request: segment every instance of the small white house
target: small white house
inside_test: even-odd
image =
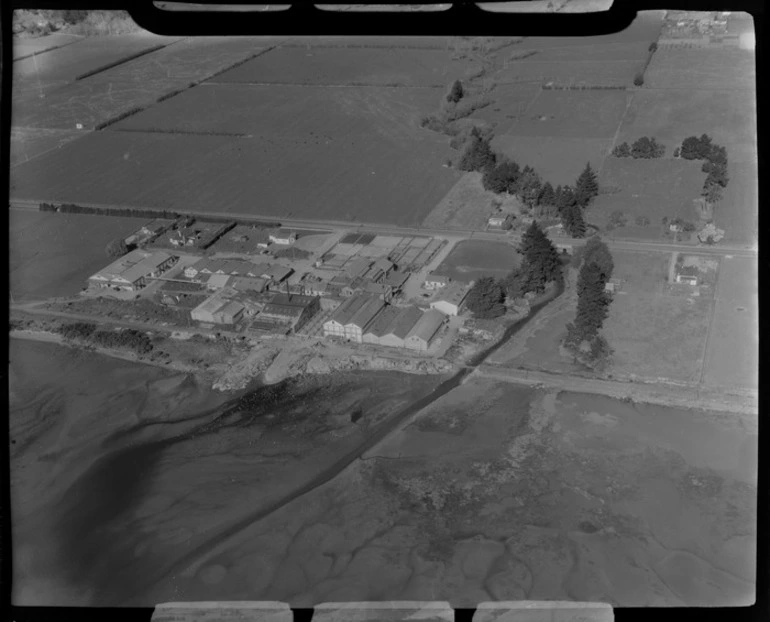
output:
[[[454,283],[442,291],[437,298],[430,303],[430,308],[441,312],[447,315],[456,316],[459,314],[459,310],[466,295],[468,290],[465,286],[459,283]]]

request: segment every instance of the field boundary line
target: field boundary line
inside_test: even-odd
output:
[[[519,125],[521,121],[528,113],[536,101],[540,96],[543,92],[542,87],[537,90],[535,95],[526,107],[521,114],[512,125],[504,134],[515,136],[514,129]],[[538,82],[542,83],[542,77]],[[532,82],[536,82],[534,79]]]
[[[441,89],[446,88],[446,85],[417,85],[395,84],[357,83],[332,84],[326,83],[279,82],[253,82],[249,81],[223,82],[212,81],[210,78],[201,84],[207,85],[220,86],[286,86],[316,88],[396,88],[405,89]]]
[[[73,36],[78,37],[77,39],[51,47],[36,51],[26,55],[19,57],[12,58],[14,62],[26,59],[58,49],[62,48],[75,43],[84,39],[85,39],[85,35],[70,35]],[[63,34],[69,34],[68,32]]]
[[[630,89],[625,90],[631,93],[631,97],[628,98],[624,112],[620,119],[617,127],[612,139],[612,142],[607,153],[605,153],[596,176],[600,176],[603,170],[606,160],[610,155],[615,146],[625,119],[632,103],[636,96],[636,90]]]
[[[175,42],[165,44],[159,44],[151,47],[145,50],[142,50],[115,61],[109,63],[79,75],[74,78],[73,83],[116,67],[141,57],[169,46]]]
[[[719,300],[720,278],[722,274],[722,260],[720,260],[717,270],[716,283],[714,290],[714,295],[710,311],[709,325],[707,330],[705,342],[701,359],[701,370],[698,383],[702,386],[705,386],[704,380],[708,355],[708,350],[712,333],[714,320],[716,313],[716,308]]]

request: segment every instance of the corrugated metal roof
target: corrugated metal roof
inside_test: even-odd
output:
[[[367,295],[356,295],[346,299],[333,313],[330,319],[335,321],[342,325],[346,325],[357,311],[371,298]]]
[[[387,329],[385,334],[392,334],[403,340],[410,332],[422,315],[422,311],[417,307],[412,305],[401,309],[398,315],[392,320],[391,324]]]
[[[347,324],[350,325],[355,325],[363,330],[374,319],[384,306],[383,302],[380,298],[374,297],[370,297],[368,301],[353,315]]]
[[[446,316],[439,311],[431,309],[432,310],[425,311],[409,333],[406,338],[411,338],[413,337],[422,339],[427,342],[432,338],[443,323]]]
[[[401,310],[397,307],[387,306],[382,311],[375,319],[365,333],[381,337],[388,333],[391,325],[398,316]]]

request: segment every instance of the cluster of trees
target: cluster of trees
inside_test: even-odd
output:
[[[455,80],[450,86],[446,94],[440,102],[439,110],[435,113],[424,116],[421,120],[420,126],[426,129],[444,134],[448,136],[454,136],[463,135],[463,141],[469,138],[467,132],[457,125],[455,121],[468,117],[475,111],[491,104],[492,100],[489,93],[495,86],[493,81],[487,80],[482,85],[469,88],[459,80]],[[477,76],[468,78],[470,80],[484,76],[483,72]]]
[[[692,136],[685,139],[680,147],[675,152],[675,157],[691,160],[704,160],[702,171],[708,173],[701,193],[709,203],[717,203],[722,197],[722,190],[728,184],[729,178],[727,171],[728,160],[726,148],[713,142],[705,132],[701,137]]]
[[[567,185],[554,188],[550,182],[544,182],[538,173],[528,165],[522,167],[510,158],[496,154],[491,147],[492,134],[474,128],[457,165],[460,170],[483,172],[482,183],[485,189],[499,194],[506,193],[517,196],[527,208],[538,208],[541,215],[558,215],[563,225],[572,237],[584,237],[586,230],[586,224],[583,217],[583,211],[599,193],[599,186],[596,174],[588,162],[573,186]]]
[[[490,277],[483,277],[476,282],[469,292],[466,301],[466,306],[478,318],[493,318],[502,316],[505,312],[505,300],[519,298],[528,293],[542,293],[550,282],[559,283],[563,280],[562,264],[556,249],[536,222],[533,222],[522,237],[520,251],[523,256],[522,264],[500,281]]]
[[[635,159],[650,159],[661,158],[665,153],[665,146],[659,143],[652,137],[641,137],[631,145],[626,142],[621,143],[614,148],[612,152],[612,156],[620,158],[631,157]]]
[[[147,354],[153,350],[152,340],[144,333],[133,329],[128,329],[121,331],[99,331],[94,323],[77,322],[63,325],[58,330],[64,339],[81,342],[86,345],[106,348],[128,350],[140,354]]]
[[[604,289],[611,276],[615,265],[607,246],[597,237],[591,237],[582,250],[582,262],[577,283],[578,301],[575,321],[568,324],[564,344],[574,355],[577,360],[590,367],[597,369],[605,367],[613,351],[600,331],[609,311],[610,297]]]
[[[108,243],[105,249],[106,254],[111,257],[120,257],[126,254],[130,250],[124,239],[120,238],[116,238]]]

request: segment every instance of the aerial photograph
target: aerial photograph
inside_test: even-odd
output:
[[[595,35],[354,35],[209,36],[149,33],[124,10],[16,9],[6,31],[13,33],[9,179],[9,436],[13,606],[142,607],[193,601],[263,601],[319,611],[331,603],[424,601],[477,610],[474,622],[493,621],[494,603],[521,601],[591,602],[616,607],[745,607],[756,603],[758,424],[758,181],[755,25],[751,14],[732,11],[642,10],[619,31]],[[556,12],[570,2],[552,0],[542,9]]]

